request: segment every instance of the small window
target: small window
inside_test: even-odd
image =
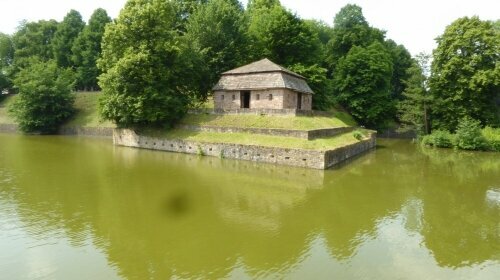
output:
[[[269,94],[269,98],[268,96],[269,100],[273,100],[273,95],[271,94]]]
[[[221,100],[224,100],[224,95],[221,95]]]
[[[260,100],[260,94],[257,94],[256,96],[256,100]]]
[[[232,100],[234,101],[236,99],[235,95],[232,95]]]

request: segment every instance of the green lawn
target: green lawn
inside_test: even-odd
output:
[[[74,105],[76,110],[76,112],[72,119],[69,120],[64,126],[93,127],[115,127],[115,125],[108,121],[101,121],[98,114],[98,99],[101,93],[97,92],[76,92],[75,94],[76,96]],[[7,106],[16,98],[16,94],[11,96],[6,96],[0,103],[0,123],[9,124],[15,124],[14,120],[8,115],[7,110]]]
[[[101,92],[76,92],[75,94],[76,96],[74,106],[77,111],[73,118],[68,121],[64,126],[92,127],[115,127],[115,125],[108,121],[102,121],[99,116],[98,111],[98,100]]]
[[[326,128],[352,126],[357,124],[355,122],[347,113],[332,111],[330,116],[291,116],[247,115],[222,115],[200,114],[189,114],[182,119],[180,123],[186,125],[207,126],[230,127],[257,128],[293,129],[294,130],[308,130]]]
[[[2,97],[2,99],[0,102],[0,123],[5,124],[13,124],[15,123],[13,119],[7,112],[9,104],[10,104],[14,101],[15,97],[16,96],[4,96],[6,97]]]
[[[140,134],[169,139],[175,139],[208,143],[226,143],[233,144],[256,145],[270,147],[288,148],[293,149],[327,150],[355,143],[359,141],[354,137],[352,132],[332,137],[312,140],[307,140],[298,138],[274,136],[252,134],[246,133],[228,133],[206,132],[197,132],[180,129],[169,130],[171,131],[160,132],[156,130],[142,131]],[[365,137],[369,134],[369,130],[360,130]]]

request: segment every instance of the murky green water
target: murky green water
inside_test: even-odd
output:
[[[113,147],[109,140],[67,137],[28,137],[0,134],[0,279],[167,279],[171,278],[294,279],[496,279],[500,273],[500,155],[492,153],[467,153],[442,150],[419,151],[416,146],[404,141],[379,141],[383,147],[340,168],[326,172],[214,158]]]

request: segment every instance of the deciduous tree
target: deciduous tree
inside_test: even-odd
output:
[[[79,12],[72,9],[65,17],[62,22],[58,25],[57,30],[54,35],[54,38],[52,44],[55,59],[60,67],[73,67],[74,65],[72,62],[72,49],[74,42],[80,33],[83,29],[85,25]]]
[[[430,81],[431,93],[434,98],[432,118],[433,127],[454,131],[460,119],[469,117],[480,121],[482,125],[500,126],[499,107],[496,103],[500,93],[500,32],[496,31],[492,22],[481,20],[477,17],[464,17],[453,22],[437,40],[438,46],[433,53],[432,73]]]
[[[262,4],[257,6],[257,1],[255,7],[249,6],[249,14],[250,20],[249,33],[252,43],[251,43],[253,59],[256,60],[265,57],[279,64],[286,66],[290,66],[299,63],[306,65],[311,65],[317,63],[320,58],[320,52],[321,50],[319,38],[300,18],[288,11],[280,5],[278,1],[270,1],[269,4]]]
[[[97,78],[101,73],[97,67],[96,63],[101,51],[101,45],[102,39],[106,25],[111,22],[111,19],[103,8],[95,10],[90,19],[88,24],[79,35],[75,41],[72,48],[72,61],[76,68],[77,80],[77,87],[81,89],[87,90],[98,89]]]
[[[412,66],[407,71],[408,78],[404,82],[405,89],[402,94],[404,99],[397,104],[399,120],[402,122],[402,131],[415,130],[420,135],[426,134],[430,133],[429,119],[431,103],[431,97],[429,93],[428,82],[428,77],[430,73],[430,55],[421,52],[416,58]]]
[[[334,80],[334,87],[337,100],[361,123],[370,127],[381,127],[392,116],[392,109],[394,105],[390,95],[390,81],[392,74],[392,59],[390,54],[380,42],[375,42],[367,47],[354,46],[338,63],[337,70]]]
[[[14,47],[13,71],[16,73],[21,69],[29,65],[29,63],[33,57],[35,57],[42,61],[47,61],[54,58],[52,43],[58,24],[55,20],[46,21],[42,20],[37,22],[22,22],[13,36],[12,39]]]
[[[36,132],[46,134],[55,132],[61,123],[70,117],[73,111],[74,94],[71,93],[74,81],[74,76],[71,70],[59,68],[54,60],[43,62],[36,58],[32,58],[30,62],[30,66],[23,68],[18,74],[14,81],[15,85],[19,90],[19,95],[12,104],[9,110],[14,117],[19,127],[23,132],[30,133]]]
[[[114,121],[118,126],[129,127],[149,125],[168,126],[183,116],[187,109],[188,103],[193,99],[205,96],[209,88],[201,81],[202,63],[198,56],[181,36],[177,29],[178,25],[177,8],[172,1],[154,0],[130,0],[126,4],[115,23],[109,24],[106,29],[102,46],[102,56],[97,63],[103,73],[100,77],[100,85],[103,91],[103,97],[101,101],[101,113],[104,118]]]
[[[202,55],[203,60],[207,67],[207,75],[206,83],[210,86],[214,85],[222,72],[232,69],[246,62],[247,62],[248,50],[247,45],[248,41],[246,35],[247,24],[243,9],[240,3],[236,0],[212,0],[205,4],[199,7],[193,15],[189,18],[186,35],[200,54]]]

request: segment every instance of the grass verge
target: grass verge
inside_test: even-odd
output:
[[[203,126],[231,127],[252,128],[266,128],[279,129],[302,130],[307,130],[327,128],[338,127],[344,127],[357,125],[347,113],[339,112],[331,112],[331,116],[280,116],[258,115],[222,115],[200,114],[188,114],[181,120],[180,124],[184,125]]]
[[[296,149],[318,150],[320,151],[329,150],[355,143],[368,137],[370,131],[362,129],[358,130],[363,136],[359,141],[352,133],[347,133],[333,137],[310,140],[296,138],[254,134],[244,133],[228,133],[206,132],[198,132],[181,129],[174,129],[169,131],[147,130],[141,131],[140,134],[148,136],[170,139],[175,139],[189,141],[194,141],[206,143],[219,143],[232,144],[253,145],[269,147]]]

